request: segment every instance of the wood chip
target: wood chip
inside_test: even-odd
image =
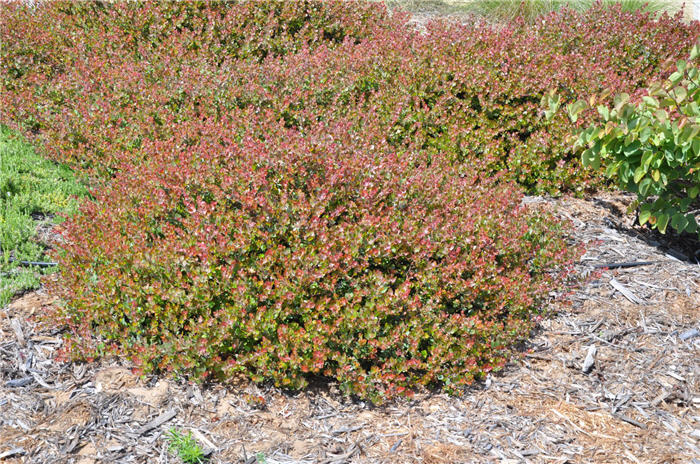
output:
[[[647,427],[646,425],[631,418],[623,414],[618,413],[614,413],[613,416],[625,422],[635,426],[642,429],[646,429]]]
[[[174,410],[169,410],[146,424],[137,431],[137,435],[142,435],[153,429],[158,427],[164,423],[169,421],[177,415],[177,412]]]
[[[666,399],[671,395],[671,393],[665,390],[651,401],[651,406],[655,407]]]
[[[679,335],[679,339],[683,341],[685,341],[695,337],[700,336],[700,332],[697,328],[693,328],[684,332]]]
[[[16,447],[4,452],[0,453],[0,459],[4,459],[12,457],[26,454],[26,452],[24,448],[20,447]]]
[[[31,376],[26,376],[28,377],[23,377],[18,379],[14,379],[6,381],[5,384],[8,387],[14,388],[21,387],[31,384],[34,380],[35,379]]]
[[[205,445],[208,450],[203,454],[207,455],[210,454],[218,449],[216,445],[211,442],[208,438],[201,433],[198,429],[195,428],[190,430],[194,437]]]
[[[592,344],[589,348],[581,370],[585,373],[589,373],[592,369],[594,365],[595,361],[595,357],[597,352],[596,344]]]
[[[626,298],[627,298],[630,302],[641,305],[645,303],[622,284],[613,277],[609,282],[611,286],[617,290]]]
[[[24,346],[26,343],[23,331],[20,320],[17,318],[13,318],[11,321],[10,325],[13,330],[18,341],[20,345],[20,346]]]

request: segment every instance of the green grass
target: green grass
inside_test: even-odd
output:
[[[0,307],[8,303],[13,296],[20,292],[39,287],[40,274],[51,271],[33,267],[22,266],[16,261],[41,261],[46,259],[47,244],[43,242],[38,230],[42,229],[47,230],[53,224],[61,221],[64,214],[72,214],[77,210],[80,196],[86,195],[86,191],[76,179],[71,170],[64,166],[60,166],[39,156],[28,143],[4,126],[0,124]]]
[[[189,431],[186,435],[174,428],[171,428],[168,435],[169,447],[170,452],[178,455],[183,462],[189,464],[199,464],[204,462],[205,458],[202,449]]]
[[[448,15],[476,15],[489,20],[500,21],[511,19],[520,16],[530,21],[540,15],[558,10],[565,6],[578,11],[584,11],[592,7],[596,0],[387,0],[388,7],[407,10],[413,12],[429,12]],[[652,13],[668,12],[673,13],[679,9],[665,0],[602,0],[606,5],[621,4],[624,11],[634,11],[641,10]]]

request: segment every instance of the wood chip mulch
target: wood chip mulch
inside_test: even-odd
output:
[[[594,277],[564,303],[556,304],[528,343],[523,359],[473,387],[459,399],[432,392],[377,408],[343,399],[333,385],[323,385],[295,394],[245,382],[201,388],[182,381],[154,377],[143,381],[115,359],[89,364],[55,362],[53,355],[62,343],[60,329],[37,323],[34,317],[51,302],[41,291],[25,295],[0,311],[0,463],[180,463],[180,459],[168,451],[168,430],[191,431],[212,463],[484,463],[700,463],[700,262],[700,255],[666,246],[650,233],[632,225],[632,217],[624,213],[630,196],[608,195],[586,200],[528,198],[530,204],[552,207],[575,224],[575,240],[588,244],[580,272]],[[626,263],[626,266],[596,270],[595,265]]]

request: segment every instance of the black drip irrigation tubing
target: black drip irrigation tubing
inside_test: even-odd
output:
[[[658,263],[660,261],[640,261],[638,262],[631,262],[611,263],[599,264],[593,265],[594,268],[599,269],[611,269],[628,268],[642,266],[650,265]]]
[[[58,266],[58,263],[54,262],[27,261],[19,260],[13,259],[15,258],[10,258],[10,262],[14,262],[20,265],[21,266],[35,266],[44,268]]]

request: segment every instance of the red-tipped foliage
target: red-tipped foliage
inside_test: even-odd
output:
[[[26,131],[54,158],[80,168],[99,188],[80,214],[63,224],[59,277],[51,289],[62,301],[56,315],[72,329],[70,348],[75,355],[124,354],[145,371],[170,370],[202,376],[226,377],[237,372],[291,387],[303,387],[311,374],[337,378],[347,391],[377,400],[411,390],[416,384],[441,385],[450,391],[505,363],[514,342],[526,336],[548,293],[561,285],[579,251],[566,246],[565,227],[550,217],[519,206],[522,196],[514,181],[533,191],[571,190],[596,184],[568,152],[566,136],[573,128],[565,117],[548,122],[540,116],[540,98],[553,87],[574,100],[608,88],[633,94],[664,71],[663,61],[683,55],[700,31],[698,24],[685,25],[668,16],[657,20],[616,10],[553,14],[532,25],[515,22],[498,27],[433,23],[423,33],[412,29],[403,15],[389,15],[383,7],[369,2],[155,2],[2,4],[3,121]]]
[[[141,145],[145,139],[168,139],[176,123],[202,117],[217,118],[235,111],[269,111],[292,127],[354,115],[352,120],[369,136],[388,140],[398,150],[418,150],[429,157],[437,153],[470,167],[475,163],[492,173],[499,172],[533,192],[577,190],[595,186],[601,179],[583,169],[569,148],[574,125],[563,116],[548,122],[541,115],[540,98],[552,89],[573,101],[603,92],[639,95],[648,84],[667,73],[667,62],[683,58],[700,34],[700,22],[683,23],[678,16],[657,18],[600,5],[585,13],[562,10],[531,24],[515,22],[502,25],[431,23],[424,34],[407,25],[405,16],[389,16],[380,5],[362,2],[278,2],[122,2],[117,4],[53,2],[34,9],[20,4],[4,4],[2,92],[1,101],[11,122],[37,134],[53,157],[107,174],[142,159]],[[578,124],[589,122],[585,114]]]
[[[78,216],[67,223],[60,261],[61,283],[51,289],[68,303],[60,313],[76,335],[74,348],[90,356],[97,341],[102,352],[125,354],[144,370],[173,370],[221,378],[238,371],[288,387],[303,387],[310,373],[339,379],[346,391],[379,400],[422,383],[452,389],[504,364],[513,344],[532,329],[532,316],[550,289],[558,285],[577,250],[568,249],[554,220],[526,211],[513,189],[460,174],[443,158],[428,165],[409,154],[398,155],[384,146],[371,146],[342,126],[310,128],[302,137],[297,131],[269,125],[265,142],[248,137],[223,145],[237,136],[231,130],[204,124],[190,129],[201,135],[198,142],[184,150],[173,150],[176,140],[143,146],[153,163],[121,172]]]

